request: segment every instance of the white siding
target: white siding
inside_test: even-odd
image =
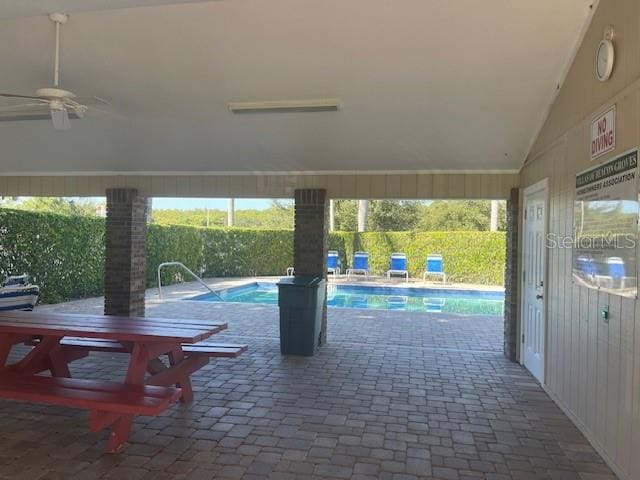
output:
[[[102,196],[107,187],[136,187],[143,195],[159,197],[226,197],[247,198],[292,197],[295,188],[327,188],[330,198],[415,199],[507,199],[510,189],[518,186],[519,174],[488,174],[462,173],[458,174],[410,174],[280,175],[158,175],[89,176],[83,175],[57,176],[0,176],[0,196]]]
[[[598,292],[572,284],[571,275],[571,250],[554,249],[548,252],[548,320],[546,388],[558,403],[573,419],[622,478],[640,480],[640,305],[638,301]],[[589,154],[590,123],[593,116],[613,103],[617,103],[617,149],[598,161],[604,161],[639,144],[640,96],[640,3],[636,0],[602,0],[572,67],[547,120],[521,173],[521,184],[524,188],[543,178],[549,178],[550,192],[549,232],[559,234],[572,234],[575,174],[591,165]],[[596,81],[593,70],[593,57],[604,28],[608,24],[614,25],[617,62],[612,79],[604,84]],[[600,309],[606,305],[610,307],[610,319],[608,325],[600,317]]]

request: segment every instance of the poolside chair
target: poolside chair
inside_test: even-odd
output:
[[[286,276],[289,277],[294,276],[294,267],[287,267],[286,272]]]
[[[409,278],[409,273],[407,267],[407,257],[405,253],[392,253],[390,259],[390,268],[387,272],[387,278],[390,279],[392,275],[402,275],[406,277],[407,283]]]
[[[423,281],[427,281],[426,280],[427,275],[438,276],[442,277],[442,284],[446,283],[446,275],[443,269],[443,262],[442,255],[436,254],[428,254],[425,266],[425,271],[423,275]]]
[[[330,273],[334,275],[340,275],[341,268],[340,267],[340,260],[338,252],[334,250],[327,251],[327,273]]]
[[[346,270],[347,278],[350,278],[351,274],[362,273],[367,280],[369,276],[369,256],[368,252],[356,251],[353,258],[352,268]]]

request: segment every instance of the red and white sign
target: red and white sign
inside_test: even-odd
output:
[[[615,149],[615,142],[616,144],[615,133],[616,107],[615,105],[593,119],[591,127],[591,159],[593,160]]]

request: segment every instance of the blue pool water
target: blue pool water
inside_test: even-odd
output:
[[[469,314],[503,315],[504,293],[497,291],[455,290],[428,288],[387,287],[331,284],[328,287],[328,306],[339,308],[363,308],[367,309]],[[211,302],[228,302],[278,305],[278,292],[276,283],[254,282],[240,286],[217,290],[218,296],[209,293],[186,299],[191,300]]]

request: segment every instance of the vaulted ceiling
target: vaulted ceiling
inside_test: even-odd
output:
[[[509,0],[223,0],[199,2],[156,0],[8,0],[0,3],[0,91],[29,94],[52,83],[53,28],[45,13],[61,10],[72,14],[62,31],[61,86],[84,96],[95,95],[109,100],[116,114],[73,120],[71,131],[55,131],[47,121],[0,122],[0,173],[88,172],[349,171],[518,170],[546,114],[590,14],[588,0],[542,0],[534,3]],[[338,112],[236,115],[226,109],[229,101],[301,99],[339,97],[343,106]]]

